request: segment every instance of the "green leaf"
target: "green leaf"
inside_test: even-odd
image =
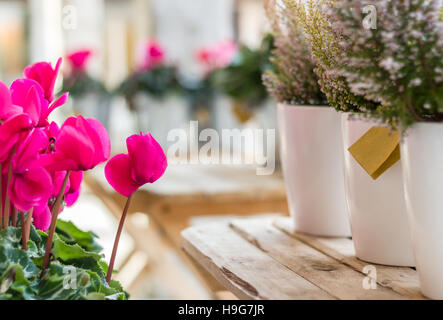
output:
[[[85,297],[81,292],[85,292],[85,288],[88,284],[82,286],[82,278],[85,273],[85,271],[74,268],[67,267],[53,261],[40,282],[38,292],[39,299],[50,300],[79,300]]]
[[[39,271],[39,270],[25,251],[21,249],[17,249],[9,246],[0,246],[0,273],[4,273],[10,266],[12,264],[17,264],[22,267],[26,277],[30,277],[36,275]]]
[[[69,244],[77,244],[87,251],[90,251],[98,253],[104,249],[94,240],[99,237],[92,232],[86,232],[81,230],[75,226],[72,222],[68,221],[60,220],[60,218],[57,222],[56,232],[61,239],[65,242]]]
[[[36,292],[32,286],[30,286],[30,281],[25,277],[25,273],[21,265],[13,264],[3,273],[0,279],[0,294],[4,294],[8,292],[9,299],[20,299],[33,300],[37,299]]]
[[[102,293],[94,292],[90,293],[86,296],[87,301],[88,300],[106,300],[106,296]]]

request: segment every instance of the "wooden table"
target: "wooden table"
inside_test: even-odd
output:
[[[236,219],[229,222],[212,223],[207,225],[201,224],[183,231],[181,243],[184,250],[188,254],[224,286],[239,298],[244,299],[424,299],[420,292],[417,272],[413,268],[376,265],[365,262],[355,258],[352,240],[348,238],[320,238],[294,232],[291,219],[286,217],[260,217],[256,218]]]

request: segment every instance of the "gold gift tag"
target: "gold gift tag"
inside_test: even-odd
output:
[[[370,129],[348,149],[348,150],[354,158],[371,177],[375,180],[382,174],[392,166],[400,159],[399,136],[398,132],[384,127],[375,126]]]
[[[235,101],[232,106],[232,110],[234,114],[241,124],[243,124],[250,120],[252,118],[253,114],[251,110],[243,103],[241,102]]]

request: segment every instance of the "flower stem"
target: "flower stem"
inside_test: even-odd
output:
[[[51,252],[53,236],[56,228],[56,224],[59,211],[62,201],[66,187],[71,171],[67,171],[66,175],[59,193],[57,197],[51,212],[51,222],[47,240],[43,266],[42,271],[40,276],[43,276],[44,272],[49,264],[50,252]]]
[[[21,225],[22,239],[22,246],[23,250],[27,251],[27,245],[25,229],[25,217],[23,212],[20,212]]]
[[[12,159],[15,153],[16,148],[16,144],[11,151],[11,156],[9,164],[7,180],[6,187],[5,209],[4,214],[3,223],[3,227],[7,229],[9,222],[10,204],[11,205],[10,199],[8,195],[8,191],[12,176]]]
[[[26,247],[27,247],[27,243],[29,240],[30,236],[31,222],[32,224],[33,209],[35,208],[31,208],[31,209],[28,213],[26,218],[25,225],[21,228],[24,228],[25,232]],[[27,249],[28,248],[24,249],[27,250]]]
[[[12,209],[13,210],[12,215],[12,224],[15,228],[17,225],[17,220],[18,216],[16,207],[14,205]]]
[[[115,260],[119,242],[120,237],[123,227],[124,223],[130,203],[132,196],[131,194],[128,198],[121,217],[118,228],[114,243],[113,249],[110,261],[106,279],[108,284],[109,284],[111,279]]]

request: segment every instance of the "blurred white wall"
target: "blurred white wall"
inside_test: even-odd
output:
[[[269,24],[266,17],[263,0],[239,0],[238,3],[238,16],[239,42],[248,46],[252,47],[256,47],[260,46],[263,36],[269,29]]]
[[[30,16],[29,26],[30,48],[30,58],[31,62],[44,61],[56,62],[57,58],[63,55],[63,46],[62,17],[62,0],[28,0]]]

